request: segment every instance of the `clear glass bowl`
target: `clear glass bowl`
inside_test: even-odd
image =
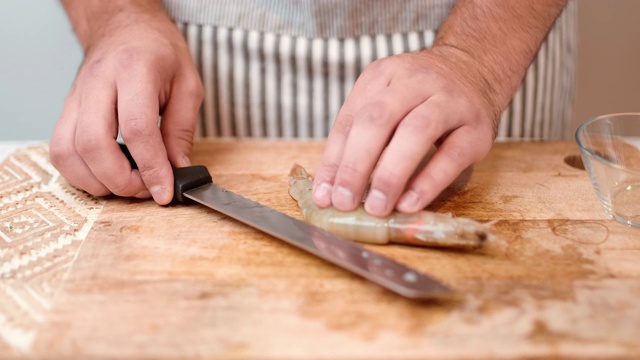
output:
[[[594,188],[606,213],[621,223],[640,228],[640,113],[619,113],[599,116],[583,123],[576,131],[576,140],[579,147],[582,159]]]

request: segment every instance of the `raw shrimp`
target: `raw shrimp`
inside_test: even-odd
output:
[[[412,214],[406,214],[395,212],[385,217],[376,217],[367,213],[362,205],[352,212],[342,212],[332,207],[321,209],[314,202],[311,195],[312,183],[311,179],[307,172],[302,166],[296,164],[292,167],[289,177],[289,193],[297,202],[306,221],[335,234],[354,241],[377,244],[400,243],[420,246],[443,247],[465,249],[475,249],[481,247],[490,234],[488,226],[468,218],[456,217],[450,214],[423,211]]]

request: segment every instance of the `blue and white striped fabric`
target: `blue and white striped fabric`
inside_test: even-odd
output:
[[[430,47],[441,24],[454,4],[454,0],[246,0],[224,1],[190,0],[164,0],[165,6],[186,38],[203,80],[205,96],[196,135],[204,137],[326,138],[339,109],[361,71],[374,60],[394,54],[417,51]],[[498,140],[515,139],[557,139],[569,137],[574,88],[576,45],[576,5],[571,1],[550,33],[509,106],[503,114],[498,131]]]

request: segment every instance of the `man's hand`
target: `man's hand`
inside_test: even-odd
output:
[[[85,52],[85,57],[67,99],[50,143],[51,162],[71,184],[96,196],[112,194],[144,198],[152,196],[157,203],[166,204],[171,201],[173,194],[173,178],[171,166],[186,166],[190,164],[189,156],[196,124],[197,113],[203,97],[202,84],[185,42],[158,2],[154,1],[137,1],[65,0],[64,4]],[[119,130],[140,170],[133,170],[116,142]],[[161,114],[162,124],[157,126]]]
[[[315,175],[313,194],[315,202],[322,207],[333,206],[342,211],[349,211],[357,207],[369,182],[370,188],[365,204],[366,211],[375,216],[384,216],[395,210],[410,213],[422,210],[466,168],[486,155],[494,140],[500,115],[519,86],[529,65],[554,22],[566,4],[566,0],[460,0],[441,28],[433,48],[421,52],[398,55],[376,61],[366,68],[357,81],[341,109],[331,130],[320,166]],[[425,167],[417,172],[417,168],[434,143],[438,149]]]
[[[479,76],[473,76],[473,65],[457,49],[442,47],[429,50],[419,54],[404,54],[375,61],[363,72],[340,112],[328,140],[321,167],[317,173],[314,186],[314,198],[322,207],[332,204],[338,209],[348,211],[358,205],[371,175],[371,185],[365,205],[367,212],[379,216],[387,215],[396,207],[401,212],[415,212],[421,210],[443,190],[465,168],[485,155],[491,147],[495,134],[495,121],[499,111],[498,106],[485,95],[484,83]],[[434,143],[438,143],[438,149],[424,169],[409,181],[416,169]],[[329,188],[333,182],[332,193],[322,193],[323,187]]]

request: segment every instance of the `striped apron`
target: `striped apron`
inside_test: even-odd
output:
[[[432,45],[438,29],[454,5],[453,0],[235,0],[164,0],[165,7],[185,37],[204,84],[205,98],[200,112],[196,136],[203,137],[325,138],[343,102],[361,71],[374,60],[391,55],[422,50]],[[502,114],[496,140],[523,139],[564,139],[570,137],[574,95],[576,48],[576,4],[571,1],[550,32],[508,107]]]

